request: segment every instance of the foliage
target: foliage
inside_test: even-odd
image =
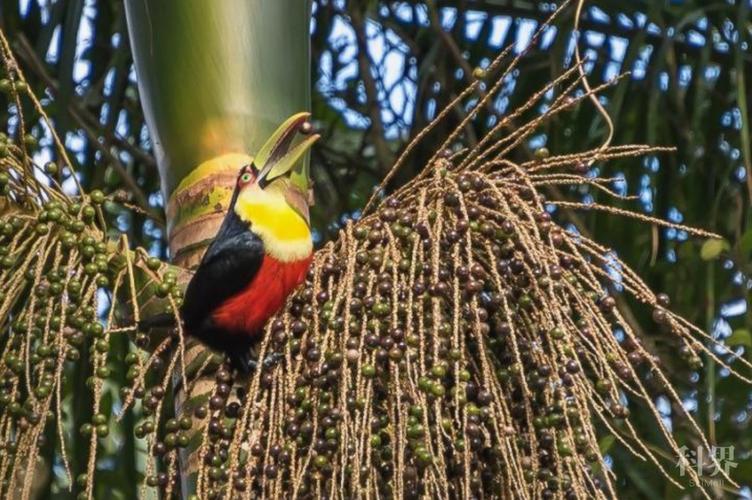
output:
[[[595,234],[619,250],[620,260],[634,264],[650,285],[671,294],[675,308],[722,339],[736,329],[726,344],[744,346],[748,315],[729,317],[727,311],[745,302],[749,253],[747,213],[750,160],[745,68],[749,69],[747,2],[685,2],[668,6],[642,2],[601,2],[583,22],[587,32],[580,40],[595,57],[589,74],[607,79],[621,68],[636,71],[603,95],[616,124],[615,143],[677,144],[676,155],[649,155],[640,168],[618,159],[606,167],[597,162],[591,173],[622,179],[610,185],[620,193],[629,186],[640,195],[643,209],[678,223],[683,219],[723,234],[729,242],[698,250],[681,230],[656,228],[650,233],[630,223],[615,225],[594,210],[583,213],[559,209],[553,214],[559,222],[576,224],[583,235]],[[486,65],[499,49],[486,43],[499,16],[514,16],[504,41],[525,40],[524,22],[547,16],[544,2],[529,10],[492,1],[472,3],[475,11],[459,11],[453,22],[439,23],[429,7],[375,2],[320,3],[315,13],[314,44],[317,61],[331,54],[333,75],[351,75],[325,79],[326,64],[317,65],[315,115],[320,117],[327,139],[313,158],[320,198],[317,222],[322,234],[336,234],[342,215],[356,213],[408,139],[415,137],[433,117],[430,109],[440,110],[472,80],[472,67]],[[35,1],[23,17],[4,5],[3,23],[36,92],[46,88],[51,93],[44,101],[57,129],[75,154],[72,162],[86,191],[98,187],[142,211],[110,202],[101,211],[112,227],[125,231],[134,244],[142,244],[161,256],[158,183],[153,159],[142,151],[150,149],[133,84],[120,3],[99,1],[94,9],[83,2],[61,1],[53,3],[46,18]],[[749,477],[749,461],[742,460],[748,448],[748,389],[718,369],[712,358],[700,373],[666,357],[668,370],[678,382],[682,402],[697,409],[711,442],[737,445],[738,477]],[[561,72],[568,53],[568,17],[559,21],[560,30],[540,42],[508,80],[496,114],[507,115],[527,100],[529,89],[539,88]],[[545,143],[548,150],[565,153],[599,142],[604,126],[588,106],[581,106],[540,125],[532,139],[511,153],[518,164],[532,160],[531,151]],[[383,35],[390,50],[405,52],[404,81],[412,82],[415,90],[409,113],[392,112],[395,121],[374,119],[373,108],[391,109],[392,102],[383,61],[367,51],[367,40]],[[617,443],[608,450],[621,481],[616,486],[622,493],[673,490],[655,470],[632,466]],[[113,439],[103,452],[115,460],[114,470],[133,469],[140,443],[132,439],[127,419],[123,426],[123,454]],[[435,143],[423,141],[394,181],[397,186],[415,175],[435,151]],[[541,186],[546,197],[566,195],[588,202],[602,199],[592,184],[572,188],[559,184]],[[652,353],[667,353],[678,347],[657,329],[644,327],[638,332]],[[464,143],[472,147],[499,118],[490,116],[465,127]],[[77,41],[83,15],[91,23],[93,40],[87,54],[78,54]],[[660,408],[673,423],[678,439],[690,439],[679,419],[681,404]],[[352,25],[356,44],[337,43],[336,21]],[[461,106],[436,130],[436,137],[447,135],[464,116]],[[627,305],[626,311],[636,319],[633,324],[650,325],[652,311]],[[59,155],[59,148],[50,149],[50,132],[38,123],[33,130],[44,150]],[[86,393],[72,391],[71,409],[90,406]],[[70,455],[83,464],[88,449],[71,442]],[[86,78],[76,78],[73,70],[81,59],[91,62]],[[128,345],[111,345],[114,360],[125,358]],[[51,40],[58,44],[51,64],[44,63]],[[124,376],[125,367],[115,362],[112,377]],[[70,372],[70,380],[84,381],[88,374]],[[618,56],[618,40],[627,40],[623,57]],[[707,286],[686,286],[687,281],[698,282],[698,275]],[[651,414],[638,411],[634,419],[652,418]],[[36,122],[35,111],[24,117],[29,124]],[[127,493],[134,481],[123,481],[122,491]],[[724,360],[733,361],[736,356],[721,354]],[[53,32],[62,20],[60,36]],[[448,28],[452,38],[440,36]]]

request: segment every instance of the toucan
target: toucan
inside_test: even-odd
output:
[[[294,176],[306,175],[305,170],[294,167],[302,163],[302,156],[320,136],[310,133],[309,113],[298,113],[280,126],[249,163],[240,169],[228,210],[219,229],[187,286],[180,312],[184,330],[190,336],[196,337],[212,349],[226,353],[233,368],[247,373],[257,366],[257,360],[253,359],[252,348],[260,340],[266,321],[279,311],[292,291],[305,279],[313,254],[312,234],[308,217],[309,192],[304,187],[308,181],[302,182]],[[294,139],[300,133],[307,136],[293,147]]]

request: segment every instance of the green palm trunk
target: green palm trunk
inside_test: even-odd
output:
[[[195,266],[208,239],[212,237],[222,217],[237,170],[288,116],[308,108],[310,99],[309,56],[310,3],[299,0],[260,1],[236,0],[126,0],[126,12],[142,103],[158,160],[162,189],[166,204],[170,248],[175,264]]]
[[[282,122],[291,115],[307,109],[310,101],[309,50],[310,2],[298,0],[126,0],[127,20],[142,102],[157,158],[166,210],[169,246],[173,263],[186,268],[197,265],[209,241],[214,237],[228,204],[238,171]],[[195,490],[195,473],[199,464],[196,451],[200,440],[194,439],[181,458],[181,483],[185,498]],[[214,386],[213,376],[197,380],[189,394],[176,394],[178,404],[186,411],[205,399]],[[202,364],[208,353],[200,344],[188,348],[185,361],[187,366]]]

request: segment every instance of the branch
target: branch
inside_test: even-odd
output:
[[[378,97],[378,91],[375,80],[371,72],[372,63],[368,53],[368,44],[365,32],[365,23],[362,14],[359,9],[355,8],[350,13],[352,24],[356,34],[358,50],[358,59],[359,71],[366,91],[366,107],[372,124],[371,135],[374,142],[376,153],[383,170],[387,170],[393,164],[394,158],[384,136],[384,126],[381,118]]]

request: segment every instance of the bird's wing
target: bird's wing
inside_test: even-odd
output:
[[[223,227],[207,250],[198,269],[189,283],[185,293],[182,309],[182,316],[187,328],[197,327],[220,305],[228,298],[238,293],[250,283],[262,263],[264,253],[262,241],[245,227],[237,231],[228,231]]]

